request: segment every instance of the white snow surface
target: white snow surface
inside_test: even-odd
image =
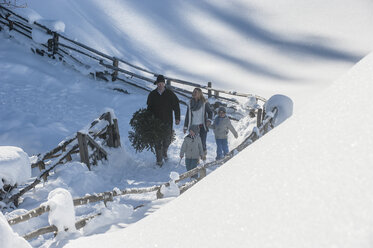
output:
[[[352,247],[367,248],[372,246],[373,224],[373,156],[369,149],[373,146],[372,133],[373,118],[366,115],[355,116],[356,106],[361,107],[362,113],[369,113],[370,95],[373,91],[373,55],[372,53],[343,77],[314,99],[315,104],[310,104],[303,112],[291,118],[262,138],[249,148],[212,173],[195,186],[148,217],[123,230],[70,241],[66,247],[87,247],[103,245],[110,240],[111,247],[282,247]],[[349,97],[350,101],[346,102],[346,95],[360,97]]]
[[[3,214],[0,211],[0,243],[2,248],[15,248],[13,247],[22,248],[31,248],[31,245],[24,239],[12,230]]]
[[[371,110],[373,55],[369,54],[373,49],[372,14],[373,2],[365,0],[296,0],[228,1],[196,0],[186,1],[176,0],[146,1],[56,0],[52,1],[34,0],[28,2],[27,7],[13,10],[29,17],[29,23],[37,21],[95,49],[165,75],[202,84],[211,81],[216,88],[262,96],[268,99],[274,95],[290,97],[285,111],[293,104],[292,116],[221,167],[209,169],[207,177],[180,196],[175,195],[157,200],[154,194],[120,196],[109,202],[92,203],[75,208],[75,221],[94,214],[100,214],[79,231],[65,235],[46,234],[29,241],[32,247],[266,247],[372,247],[373,192]],[[31,156],[50,151],[66,138],[87,127],[95,119],[108,110],[118,118],[122,148],[108,150],[110,160],[101,162],[90,171],[74,157],[75,161],[55,168],[45,182],[23,196],[18,209],[5,209],[4,214],[8,220],[47,202],[49,193],[57,189],[64,189],[74,198],[90,194],[129,188],[149,187],[170,181],[170,175],[185,173],[185,165],[179,162],[178,154],[184,136],[182,129],[186,108],[181,104],[182,124],[174,127],[177,139],[169,148],[169,161],[161,168],[155,166],[155,156],[150,152],[136,153],[128,141],[129,121],[135,111],[146,106],[146,92],[115,82],[106,83],[89,79],[86,75],[89,71],[75,71],[59,61],[35,55],[24,45],[26,41],[10,39],[6,31],[0,33],[0,146],[14,146]],[[3,218],[0,228],[0,247],[23,247],[26,243],[15,237],[49,225],[47,213],[25,222],[9,227]],[[233,123],[239,134],[237,141],[229,134],[229,149],[238,146],[254,129],[255,123],[248,118]],[[207,141],[207,162],[214,160],[216,147],[213,134],[209,131]],[[32,182],[40,173],[35,167],[28,182]],[[128,95],[112,90],[119,86],[129,91]],[[57,215],[56,221],[62,223],[63,213]],[[72,200],[62,196],[61,205]],[[367,54],[353,69],[348,70]],[[46,37],[35,35],[42,41]]]
[[[28,156],[22,149],[18,147],[8,146],[0,146],[0,188],[2,188],[4,183],[13,186],[16,184],[21,184],[26,182],[31,176],[31,164]]]

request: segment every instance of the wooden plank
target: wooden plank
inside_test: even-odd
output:
[[[95,202],[102,201],[110,195],[115,196],[131,194],[139,194],[152,192],[156,191],[161,187],[159,186],[151,186],[153,187],[141,188],[126,189],[119,191],[121,192],[115,191],[105,192],[97,194],[91,195],[87,195],[83,197],[74,199],[73,202],[74,202],[74,206],[85,205],[85,204]]]
[[[120,134],[119,132],[118,121],[117,119],[113,119],[113,127],[114,125],[113,129],[114,133],[113,131],[114,138],[113,136],[114,144],[114,148],[116,148],[121,147]]]
[[[199,174],[199,180],[200,180],[205,177],[206,177],[207,173],[206,168],[202,167],[201,168]]]
[[[114,70],[112,74],[112,81],[114,82],[116,79],[118,75],[118,71],[116,70]],[[116,59],[114,59],[113,64],[114,67],[118,67],[119,65],[119,61]]]
[[[48,233],[53,232],[57,233],[58,231],[57,227],[53,225],[54,226],[50,226],[44,227],[29,233],[23,236],[24,239],[29,240],[30,240],[41,235]]]
[[[262,108],[258,109],[257,114],[257,126],[258,128],[261,124],[262,120],[262,109],[260,109]]]
[[[153,83],[154,81],[155,80],[151,79],[148,78],[137,74],[121,68],[112,66],[112,65],[104,63],[103,61],[100,61],[100,64],[104,66],[113,70],[116,70],[136,78],[141,79],[145,81]]]
[[[9,225],[14,225],[28,220],[32,218],[37,217],[45,213],[50,211],[50,207],[48,206],[40,206],[40,207],[33,209],[24,214],[8,220]]]
[[[106,151],[97,143],[95,141],[90,135],[85,135],[85,137],[87,140],[87,144],[91,146],[91,147],[96,149],[103,154],[104,154],[104,157],[107,158],[107,154],[108,155]],[[87,152],[88,154],[88,151]]]
[[[208,98],[211,98],[212,97],[212,93],[211,89],[212,85],[212,82],[208,82],[208,89],[209,87],[208,92]]]
[[[78,142],[79,146],[79,150],[81,162],[86,164],[89,170],[91,170],[90,165],[88,151],[87,139],[86,138],[87,135],[80,132],[78,132],[77,135]]]
[[[57,227],[53,225],[45,227],[44,227],[29,233],[23,236],[24,239],[29,240],[30,240],[44,234],[52,232],[57,233],[58,231]],[[75,223],[75,228],[78,230],[84,227],[88,222],[90,220],[96,217],[101,215],[101,213],[98,213],[87,217],[80,220]],[[69,229],[65,229],[66,232]]]

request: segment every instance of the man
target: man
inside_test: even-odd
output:
[[[163,75],[159,75],[154,83],[158,87],[149,93],[147,101],[148,110],[152,112],[154,116],[163,122],[167,127],[167,135],[155,145],[157,164],[161,167],[163,164],[163,158],[166,162],[168,159],[167,152],[168,148],[171,143],[173,128],[173,118],[172,113],[174,110],[175,120],[175,124],[179,126],[180,120],[180,111],[179,100],[173,91],[169,89],[165,88],[165,79]]]

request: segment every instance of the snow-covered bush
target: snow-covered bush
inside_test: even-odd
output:
[[[0,146],[0,200],[1,198],[1,193],[4,193],[4,191],[8,191],[5,188],[19,184],[25,183],[31,176],[31,170],[30,161],[28,156],[22,149],[18,147],[8,146]]]
[[[174,182],[180,178],[179,174],[176,172],[172,171],[170,174],[170,179],[171,179],[169,183],[170,184],[167,188],[165,185],[162,185],[161,190],[160,190],[164,197],[176,197],[180,195],[180,191],[176,183]]]
[[[75,211],[72,197],[69,191],[65,189],[61,188],[57,188],[49,193],[47,202],[41,205],[48,205],[50,208],[48,219],[50,225],[55,225],[59,232],[64,231],[72,232],[76,231],[75,224]]]
[[[268,114],[273,111],[274,108],[277,108],[277,112],[272,123],[275,126],[277,126],[287,119],[292,115],[293,111],[293,101],[288,97],[283,95],[277,94],[268,99],[264,105],[264,109],[267,114]]]

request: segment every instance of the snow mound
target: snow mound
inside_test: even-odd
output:
[[[0,211],[0,234],[1,232],[0,239],[0,247],[5,248],[31,248],[30,244],[24,239],[14,232],[13,231],[3,214]]]
[[[0,180],[0,188],[2,188],[4,184],[13,185],[17,184],[21,184],[31,177],[31,168],[29,158],[27,154],[19,147],[7,146],[0,146]]]
[[[277,112],[273,122],[274,126],[277,126],[290,117],[293,113],[293,101],[288,97],[283,95],[277,94],[278,95],[274,95],[265,103],[264,108],[265,112],[268,113],[272,112],[274,108],[277,108]]]
[[[49,193],[48,197],[48,201],[43,204],[49,205],[50,209],[48,220],[51,225],[55,225],[59,231],[66,230],[69,232],[73,232],[76,230],[75,225],[75,211],[71,194],[66,189],[58,188]]]

